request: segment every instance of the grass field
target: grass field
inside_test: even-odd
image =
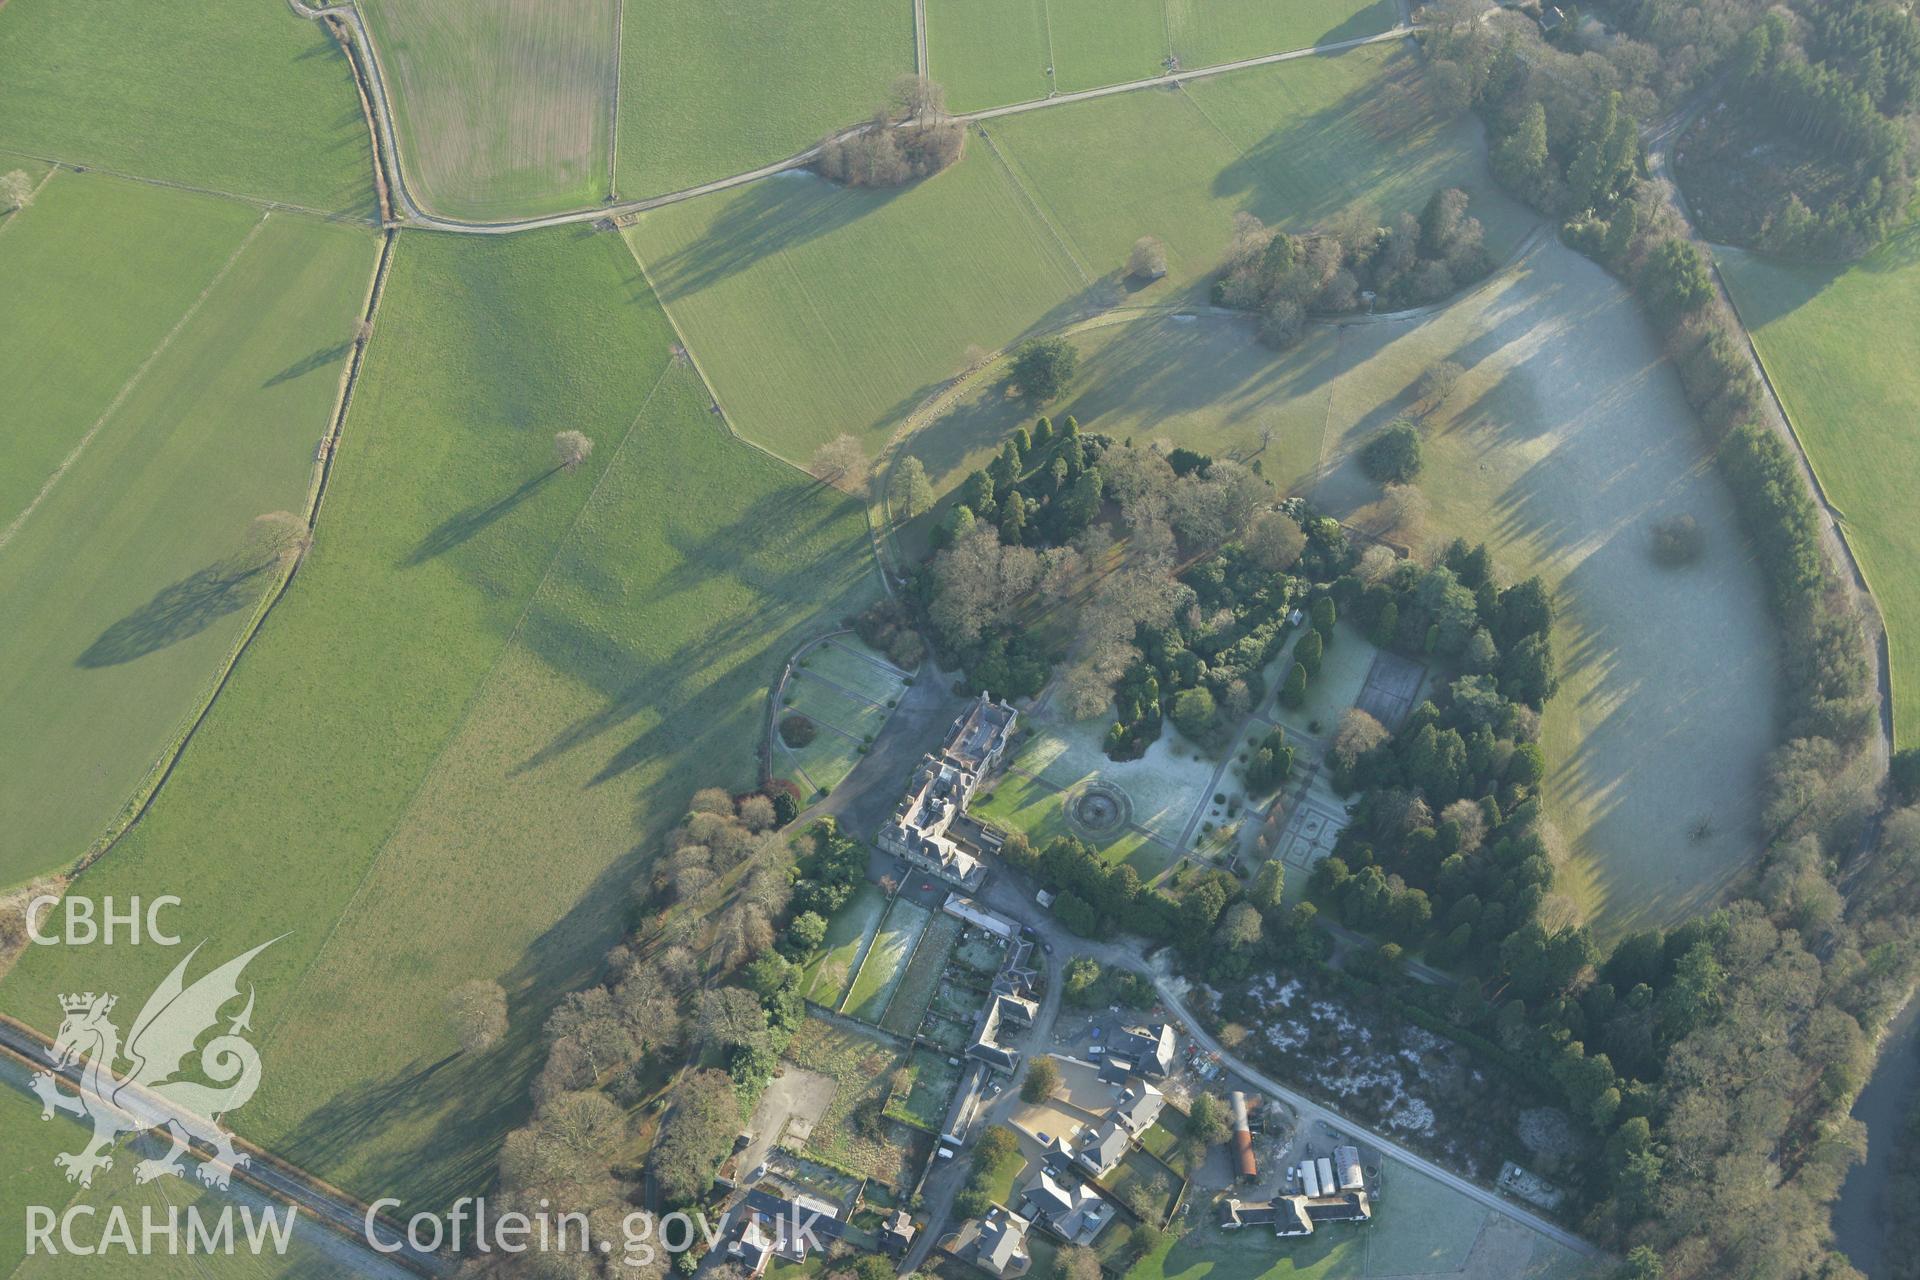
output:
[[[880,1020],[882,1028],[910,1038],[919,1026],[936,991],[945,978],[948,959],[962,926],[958,918],[941,911],[933,913]]]
[[[610,145],[617,62],[616,31],[619,0],[548,0],[540,4],[474,4],[458,0],[368,0],[362,7],[387,82],[400,137],[402,169],[416,197],[435,214],[478,220],[495,220],[597,205],[610,194]]]
[[[1167,71],[1165,61],[1169,53],[1163,0],[1045,0],[1056,91],[1065,93],[1156,76]]]
[[[211,0],[189,6],[156,5],[138,0],[102,0],[79,7],[61,0],[8,0],[0,15],[0,148],[332,212],[374,213],[370,140],[348,63],[320,24],[295,17],[285,6],[248,0]]]
[[[823,725],[833,726],[858,741],[877,732],[888,716],[888,708],[845,691],[821,676],[805,671],[795,671],[786,684],[787,706]]]
[[[1166,0],[1166,19],[1173,52],[1182,68],[1193,68],[1377,34],[1390,28],[1397,17],[1391,0]]]
[[[1896,734],[1901,748],[1920,744],[1920,582],[1912,568],[1920,558],[1920,499],[1912,479],[1920,470],[1920,441],[1913,428],[1920,415],[1920,228],[1909,228],[1867,259],[1848,269],[1788,264],[1735,250],[1720,251],[1721,266],[1741,312],[1826,492],[1846,522],[1846,531],[1886,621],[1891,656]]]
[[[339,1184],[433,1203],[486,1184],[501,1134],[522,1112],[545,1005],[587,979],[623,919],[625,887],[698,785],[747,786],[765,690],[785,653],[876,591],[860,509],[717,431],[695,374],[669,361],[667,329],[618,238],[567,231],[487,241],[421,236],[401,248],[314,552],[149,817],[79,885],[90,894],[181,893],[181,930],[228,954],[288,932],[248,973],[258,986],[267,1084],[236,1122],[244,1131]],[[7,1010],[45,1024],[54,992],[79,981],[131,991],[156,980],[166,954],[127,947],[110,958],[37,948],[0,989]],[[457,1060],[438,1005],[449,987],[483,973],[509,989],[514,1033],[492,1052]],[[552,428],[562,422],[600,441],[589,464],[564,477],[550,467]]]
[[[1170,69],[1169,56],[1187,70],[1365,36],[1387,30],[1396,19],[1392,0],[927,0],[930,73],[947,88],[952,109],[968,111],[1162,75]]]
[[[806,174],[786,176],[647,213],[627,233],[710,378],[721,403],[742,433],[786,457],[805,462],[818,444],[844,429],[875,448],[927,389],[959,368],[968,344],[1000,346],[1081,286],[1081,279],[988,153],[972,145],[965,160],[933,180],[889,193],[839,188]]]
[[[930,918],[928,909],[903,898],[896,898],[870,946],[842,1007],[843,1012],[870,1022],[878,1022],[907,968],[908,962]]]
[[[1067,821],[1064,806],[1064,794],[1043,782],[1022,775],[1008,774],[996,782],[990,797],[970,807],[976,815],[1004,829],[1023,831],[1036,848],[1062,834],[1077,834]],[[1090,840],[1105,861],[1114,863],[1127,862],[1146,880],[1150,880],[1173,861],[1176,853],[1168,846],[1128,827],[1103,840]]]
[[[1047,0],[925,0],[930,77],[945,86],[950,110],[967,111],[1047,97],[1050,65]]]
[[[859,743],[837,734],[821,731],[814,741],[798,749],[791,749],[782,744],[780,750],[804,776],[800,781],[803,791],[809,783],[820,796],[832,791],[857,766],[862,754]]]
[[[1443,411],[1430,422],[1421,487],[1431,501],[1430,533],[1487,540],[1509,577],[1541,573],[1555,589],[1560,617],[1554,637],[1562,684],[1544,719],[1549,809],[1570,847],[1560,886],[1605,934],[1686,916],[1719,897],[1758,845],[1750,818],[1761,762],[1774,733],[1776,654],[1760,580],[1724,487],[1710,466],[1673,373],[1623,290],[1597,266],[1555,243],[1543,243],[1523,264],[1483,291],[1429,319],[1352,327],[1314,339],[1339,346],[1326,445],[1314,496],[1328,510],[1359,515],[1378,493],[1352,459],[1360,443],[1412,401],[1411,383],[1432,363],[1452,358],[1468,370]],[[1684,571],[1658,568],[1649,554],[1650,525],[1677,512],[1690,512],[1707,533],[1705,559]]]
[[[1440,184],[1468,185],[1496,253],[1508,250],[1533,220],[1490,190],[1471,120],[1439,121],[1427,108],[1415,59],[1400,49],[1378,46],[1210,79],[1183,91],[1144,91],[991,122],[991,142],[974,136],[961,163],[932,180],[892,192],[848,191],[798,174],[651,211],[627,232],[739,431],[783,456],[805,461],[820,442],[847,430],[876,452],[912,410],[960,369],[969,346],[990,351],[1117,304],[1194,303],[1224,252],[1237,211],[1298,227],[1362,203],[1386,213],[1421,206]],[[1173,270],[1167,280],[1133,293],[1117,278],[1132,242],[1150,231],[1165,238]],[[930,450],[957,461],[981,442],[955,439]]]
[[[808,964],[805,971],[806,985],[803,993],[807,998],[830,1008],[838,1009],[852,979],[855,967],[885,913],[887,901],[875,885],[863,881],[845,906],[829,921],[828,930],[822,949]]]
[[[821,0],[800,7],[775,0],[714,0],[692,5],[669,0],[625,0],[616,172],[618,195],[630,199],[674,191],[761,166],[807,148],[825,135],[868,117],[885,99],[891,81],[915,67],[911,0]]]
[[[8,522],[20,521],[0,556],[0,613],[18,621],[0,633],[0,719],[14,726],[0,754],[0,885],[70,864],[103,834],[196,710],[277,572],[245,551],[252,518],[274,510],[304,511],[317,443],[327,429],[374,263],[377,243],[362,229],[284,213],[265,218],[242,204],[87,176],[61,175],[0,243],[0,290],[16,301],[0,321],[0,380],[25,391],[25,428],[0,440]],[[120,213],[153,235],[151,243],[70,234],[89,215]]]

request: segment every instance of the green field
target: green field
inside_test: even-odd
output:
[[[612,116],[617,65],[617,0],[546,0],[542,4],[486,5],[454,0],[370,0],[362,6],[396,115],[404,176],[419,202],[436,214],[475,220],[495,220],[597,205],[609,195]]]
[[[1067,93],[1165,74],[1169,50],[1163,0],[1045,0],[1056,91]]]
[[[947,88],[952,109],[970,111],[1164,75],[1172,68],[1169,57],[1188,70],[1376,34],[1390,28],[1396,17],[1392,0],[927,0],[930,74]]]
[[[1047,97],[1051,81],[1047,71],[1051,61],[1046,0],[925,0],[930,77],[946,87],[950,110],[967,111]]]
[[[696,5],[667,0],[625,0],[622,39],[616,184],[620,198],[632,199],[675,191],[764,165],[809,147],[825,135],[868,117],[884,100],[894,77],[912,72],[915,61],[911,0],[816,0],[803,6],[772,0],[712,0]]]
[[[296,18],[285,5],[246,0],[212,0],[188,6],[157,5],[139,0],[101,0],[80,6],[58,0],[8,0],[0,15],[0,148],[331,212],[374,215],[370,142],[348,62],[319,23]]]
[[[262,217],[246,205],[96,177],[62,174],[0,242],[0,289],[16,302],[0,318],[0,378],[24,392],[31,428],[0,438],[10,537],[0,553],[0,614],[18,620],[0,639],[0,720],[12,726],[0,755],[0,886],[72,863],[105,832],[197,709],[279,571],[245,550],[251,521],[264,512],[305,509],[317,442],[326,433],[370,280],[377,244],[364,230],[287,213]],[[123,215],[151,240],[74,235],[92,217]]]
[[[818,444],[845,429],[875,448],[927,389],[959,368],[969,344],[1000,346],[1081,286],[1080,277],[985,149],[971,144],[966,159],[931,181],[888,193],[840,188],[806,174],[793,174],[653,211],[626,233],[711,379],[721,405],[742,433],[789,459],[805,462]]]
[[[1166,0],[1167,24],[1173,51],[1182,68],[1193,68],[1372,35],[1389,29],[1397,18],[1392,0]]]
[[[1891,655],[1895,728],[1900,747],[1920,745],[1920,575],[1920,496],[1913,479],[1920,471],[1920,443],[1913,426],[1920,418],[1920,228],[1909,228],[1870,257],[1849,269],[1789,264],[1734,250],[1718,250],[1726,280],[1825,491],[1845,521],[1845,531],[1885,618]]]
[[[928,909],[903,898],[896,898],[871,943],[841,1010],[870,1022],[878,1022],[907,968],[908,962],[931,916]]]
[[[835,1009],[839,1007],[853,976],[855,967],[886,911],[887,901],[876,885],[863,881],[849,900],[831,919],[822,949],[806,966],[804,995],[815,1002]]]
[[[623,920],[625,888],[698,785],[748,786],[765,691],[784,654],[877,591],[859,508],[716,430],[696,375],[669,361],[667,330],[618,238],[569,231],[489,240],[421,237],[402,244],[315,549],[149,817],[79,884],[91,894],[181,893],[181,931],[226,954],[288,932],[248,973],[259,991],[267,1083],[236,1123],[249,1135],[338,1184],[436,1203],[487,1183],[500,1137],[522,1112],[545,1004],[586,980]],[[0,989],[7,1010],[44,1025],[55,993],[79,982],[130,991],[154,982],[169,955],[126,947],[110,958],[37,948]],[[457,1059],[438,1006],[447,989],[477,975],[498,976],[515,1004],[513,1034],[489,1054]],[[564,476],[550,466],[552,428],[563,422],[600,442],[588,466]]]
[[[821,795],[831,791],[856,767],[862,755],[861,743],[837,734],[823,731],[817,735],[814,741],[798,749],[791,749],[782,744],[779,750],[804,776],[798,780],[804,792],[809,783]]]
[[[820,442],[847,430],[876,451],[915,408],[961,367],[969,346],[991,351],[1115,304],[1193,304],[1224,254],[1236,211],[1297,226],[1364,204],[1386,214],[1420,206],[1442,184],[1468,185],[1496,253],[1510,249],[1533,219],[1489,189],[1473,122],[1437,119],[1425,103],[1416,59],[1401,49],[1377,46],[1209,79],[1182,91],[1143,91],[990,122],[991,143],[974,136],[961,163],[932,180],[893,192],[844,190],[798,174],[651,211],[627,232],[738,430],[783,456],[805,461]],[[1146,232],[1165,238],[1173,270],[1168,279],[1132,294],[1117,278],[1132,242]],[[979,441],[941,445],[948,457],[964,457]]]

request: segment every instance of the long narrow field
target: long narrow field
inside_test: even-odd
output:
[[[610,144],[617,65],[616,29],[619,0],[547,0],[537,5],[498,0],[369,0],[363,7],[398,120],[404,173],[422,204],[442,215],[484,221],[592,206],[610,195]]]
[[[710,0],[694,5],[675,0],[624,0],[616,184],[619,197],[633,199],[679,190],[778,160],[870,115],[885,100],[891,80],[914,69],[912,0],[817,0],[801,5],[774,0]]]
[[[7,0],[0,16],[0,148],[326,211],[373,216],[371,144],[348,62],[319,23],[299,19],[282,3],[232,0],[168,6],[140,0],[98,0],[80,6],[60,0]]]
[[[197,709],[278,570],[249,546],[250,523],[265,512],[304,511],[318,442],[329,427],[378,247],[374,236],[355,227],[100,177],[61,174],[0,242],[0,290],[15,301],[0,317],[0,379],[23,392],[21,428],[0,438],[9,537],[0,550],[0,614],[16,621],[0,631],[0,720],[13,727],[0,745],[0,885],[73,863],[107,829]],[[100,235],[98,218],[124,216],[130,239]]]
[[[314,551],[148,818],[78,885],[92,895],[179,892],[182,932],[227,955],[285,933],[253,966],[267,1081],[236,1124],[250,1136],[344,1187],[434,1204],[487,1184],[501,1135],[523,1112],[545,1004],[584,981],[622,920],[627,886],[696,786],[749,786],[765,687],[799,637],[864,606],[877,589],[859,508],[718,431],[695,373],[669,358],[670,333],[618,237],[570,231],[496,239],[409,237],[400,250]],[[54,994],[77,983],[133,991],[152,985],[169,955],[130,947],[107,957],[35,948],[0,989],[0,1006],[45,1026]],[[477,976],[496,977],[509,991],[513,1033],[489,1054],[458,1057],[438,1007],[447,989]],[[564,424],[599,444],[576,474],[551,466],[551,435]]]
[[[854,975],[855,967],[886,911],[887,901],[875,885],[862,881],[849,901],[832,917],[821,951],[807,964],[805,997],[830,1008],[837,1009]]]
[[[1412,401],[1412,382],[1432,363],[1451,358],[1467,370],[1442,412],[1431,418],[1421,487],[1431,501],[1430,535],[1488,541],[1508,577],[1541,573],[1555,589],[1560,618],[1554,633],[1562,684],[1544,719],[1549,808],[1568,846],[1559,882],[1573,905],[1608,935],[1693,914],[1727,890],[1759,845],[1751,816],[1763,755],[1773,740],[1777,658],[1760,579],[1723,484],[1712,469],[1673,372],[1624,291],[1600,267],[1550,241],[1488,288],[1426,320],[1351,327],[1320,339],[1340,346],[1327,438],[1314,498],[1332,511],[1361,518],[1378,492],[1352,458],[1360,443]],[[1681,511],[1695,516],[1708,538],[1702,562],[1681,570],[1660,569],[1650,555],[1651,525]]]
[[[845,430],[876,449],[921,401],[962,366],[969,347],[991,350],[1109,306],[1194,303],[1224,252],[1237,211],[1297,227],[1361,204],[1386,214],[1419,207],[1439,185],[1467,185],[1497,253],[1512,247],[1531,220],[1489,190],[1473,123],[1438,120],[1427,104],[1411,54],[1376,46],[1216,78],[1187,90],[1144,91],[993,122],[956,167],[930,181],[896,192],[849,191],[800,174],[648,212],[628,233],[738,430],[786,457],[804,460],[819,443]],[[1148,232],[1165,237],[1173,270],[1167,280],[1133,293],[1118,278],[1132,241]],[[1388,173],[1401,174],[1375,202],[1362,185]]]
[[[1891,652],[1896,734],[1900,747],[1920,745],[1920,574],[1920,495],[1913,480],[1920,471],[1920,307],[1920,229],[1908,229],[1861,263],[1845,270],[1778,262],[1736,250],[1718,250],[1725,278],[1824,488],[1846,522],[1846,531],[1885,619]]]
[[[902,898],[896,898],[869,948],[845,1001],[844,1011],[871,1022],[878,1022],[906,970],[909,960],[929,920],[929,909]]]
[[[926,0],[930,73],[947,88],[953,109],[970,111],[1162,75],[1170,70],[1199,68],[1376,34],[1390,28],[1397,17],[1392,0]]]

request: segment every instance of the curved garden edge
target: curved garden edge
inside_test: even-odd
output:
[[[780,714],[785,704],[787,688],[806,656],[842,636],[857,635],[853,627],[843,626],[814,636],[804,641],[789,655],[769,692],[763,722],[758,764],[763,785],[770,784],[777,775],[773,767]],[[811,809],[836,788],[821,789],[815,783],[815,791],[806,797],[802,809]],[[898,709],[897,704],[885,708],[886,714],[874,731],[876,736],[893,718]],[[924,660],[920,665],[904,673],[909,683],[926,667]],[[813,779],[804,773],[796,758],[793,765],[810,784]]]

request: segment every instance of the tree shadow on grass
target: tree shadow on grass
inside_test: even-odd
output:
[[[562,469],[556,466],[525,481],[509,493],[491,502],[468,507],[436,526],[399,563],[399,567],[411,568],[451,551],[478,534],[533,496],[541,486]]]
[[[303,358],[274,375],[261,385],[267,389],[295,379],[314,371],[339,362],[350,353],[354,345],[351,339],[314,352]]]
[[[250,606],[257,597],[267,563],[249,564],[232,559],[214,563],[166,587],[138,609],[111,625],[75,659],[76,667],[98,669],[128,663],[200,633],[220,619]]]

